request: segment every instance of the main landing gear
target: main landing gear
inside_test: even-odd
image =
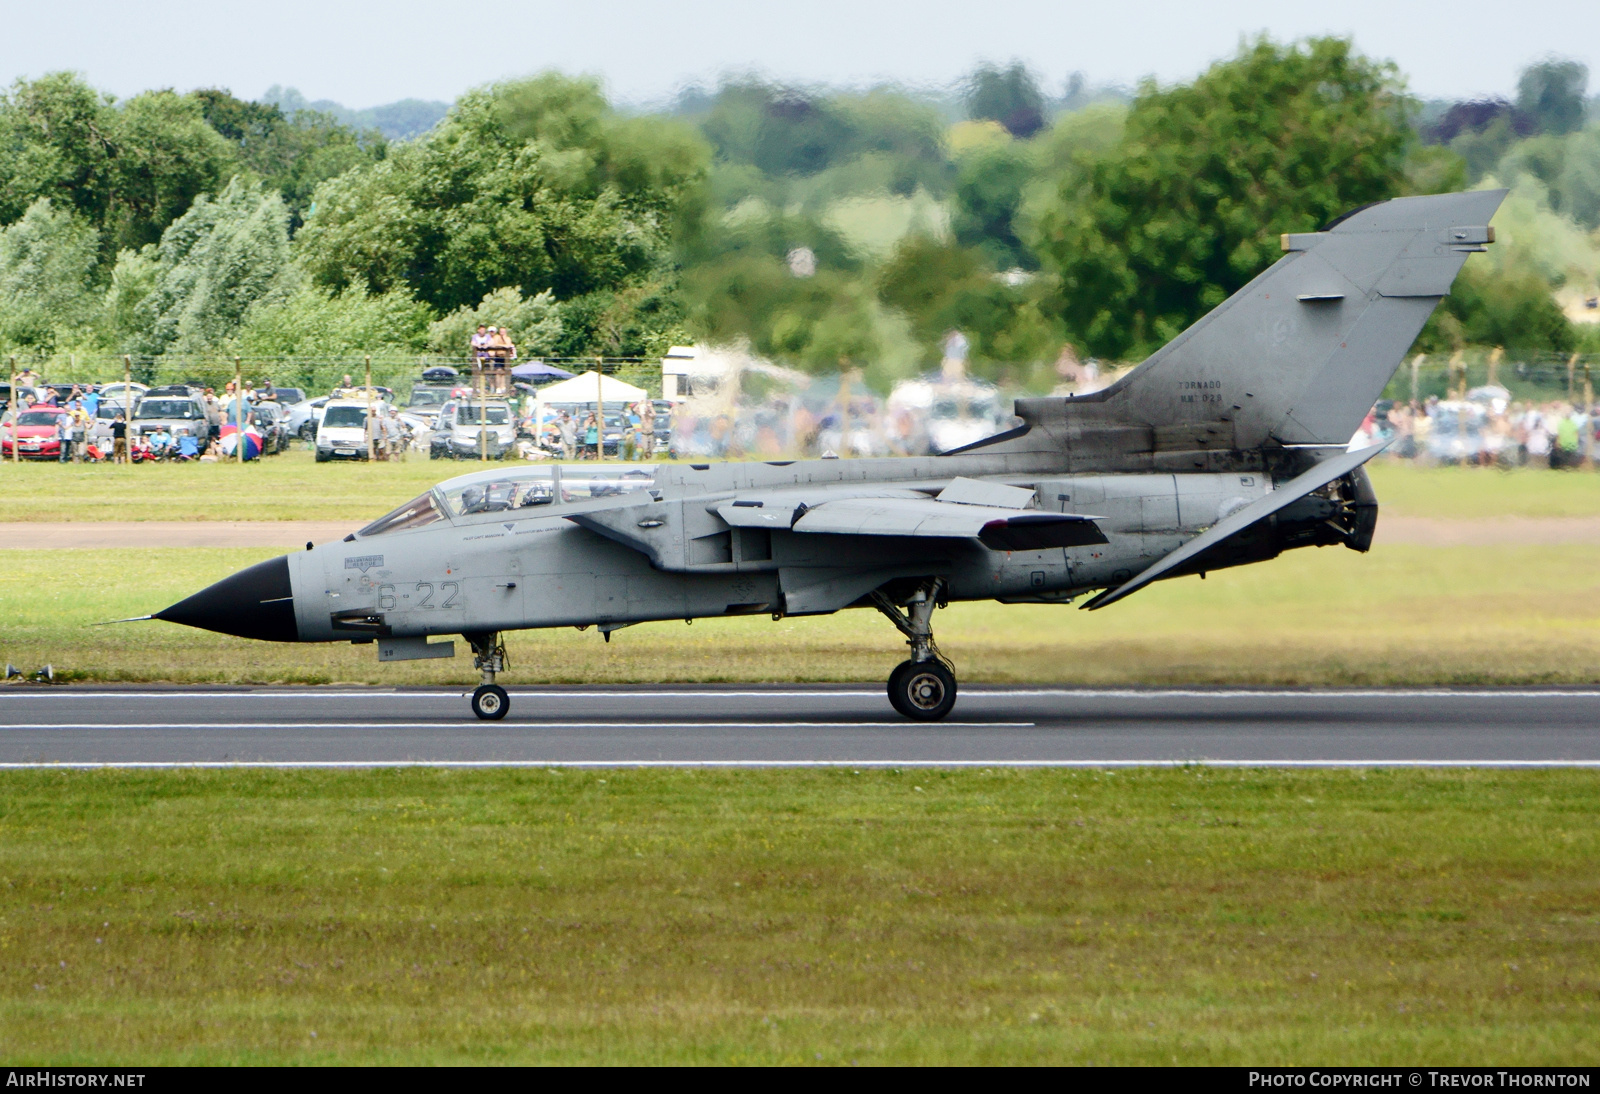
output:
[[[504,645],[497,632],[463,634],[472,647],[475,668],[481,672],[482,682],[473,692],[471,702],[473,713],[481,720],[498,720],[504,718],[509,709],[509,699],[507,691],[495,683],[496,674],[507,669],[508,661]]]
[[[930,618],[936,606],[940,606],[946,589],[943,579],[932,579],[918,587],[901,606],[880,590],[870,594],[874,605],[906,636],[912,657],[898,666],[890,674],[887,685],[888,697],[895,710],[910,720],[937,721],[946,717],[954,706],[957,692],[956,680],[950,664],[939,652],[933,640]]]

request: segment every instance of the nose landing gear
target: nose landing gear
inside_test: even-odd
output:
[[[888,697],[895,710],[903,716],[916,721],[939,721],[949,714],[956,702],[957,686],[953,670],[934,643],[931,625],[932,612],[940,603],[945,587],[943,579],[933,579],[917,589],[902,607],[879,590],[870,594],[874,604],[906,637],[912,656],[893,670],[887,684]]]
[[[509,697],[505,689],[495,683],[496,674],[506,669],[508,661],[504,645],[496,632],[463,635],[473,648],[474,668],[481,672],[482,682],[473,692],[471,702],[473,713],[481,720],[498,720],[504,718],[509,709]]]

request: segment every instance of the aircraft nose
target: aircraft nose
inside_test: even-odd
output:
[[[298,638],[287,556],[281,556],[254,565],[218,582],[154,615],[156,619],[241,637],[274,641],[295,642]]]

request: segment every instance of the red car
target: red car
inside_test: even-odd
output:
[[[14,435],[20,433],[20,454],[23,459],[60,459],[60,440],[58,434],[58,421],[66,415],[65,411],[51,407],[36,407],[22,411],[19,425],[15,429],[8,421],[0,434],[0,458],[11,459],[16,457],[13,449]]]

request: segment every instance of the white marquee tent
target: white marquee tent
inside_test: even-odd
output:
[[[592,370],[538,389],[536,398],[542,404],[594,403],[598,397],[600,401],[618,404],[634,402],[648,398],[648,392],[610,376],[603,376]]]

